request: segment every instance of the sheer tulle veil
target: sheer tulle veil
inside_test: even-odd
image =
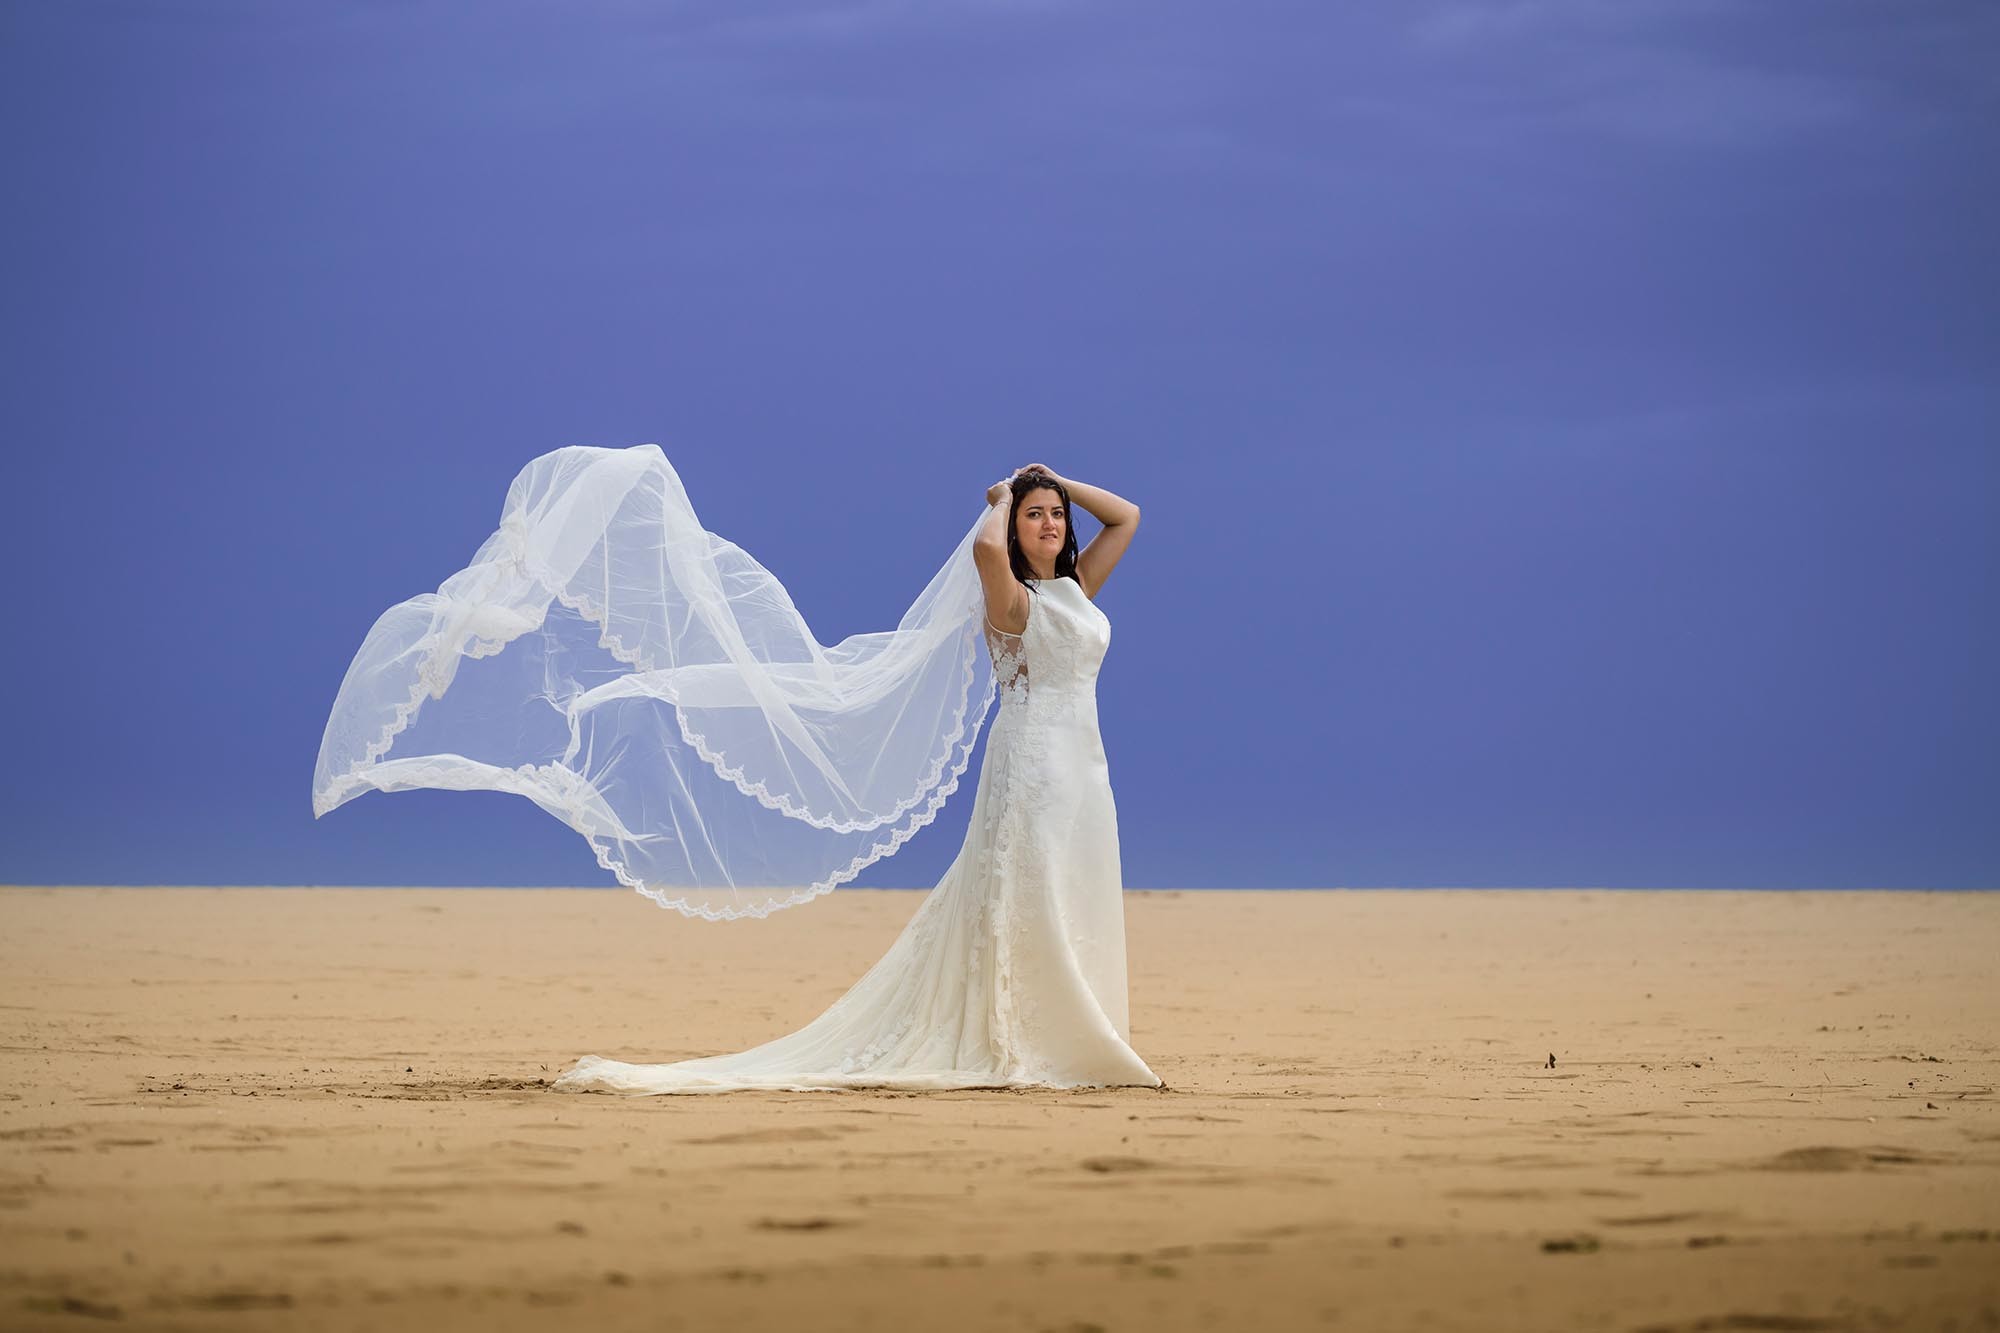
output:
[[[605,871],[660,904],[706,920],[760,917],[823,895],[897,849],[931,820],[958,786],[994,692],[972,545],[982,513],[894,629],[820,645],[779,580],[742,549],[703,528],[675,471],[657,445],[621,449],[569,447],[533,459],[511,483],[497,530],[437,589],[389,607],[370,629],[344,676],[325,729],[312,786],[315,817],[369,790],[496,790],[526,797],[582,835]]]

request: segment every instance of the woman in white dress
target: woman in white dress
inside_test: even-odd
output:
[[[766,1089],[1165,1086],[1130,1045],[1121,868],[1115,809],[1098,722],[1095,684],[1109,641],[1109,622],[1093,601],[1132,540],[1140,509],[1117,495],[1032,465],[988,490],[989,511],[972,544],[999,707],[989,733],[968,832],[958,856],[883,957],[820,1016],[793,1033],[741,1052],[650,1066],[586,1056],[553,1083],[560,1090],[640,1095]],[[1072,502],[1096,516],[1103,528],[1080,554],[1069,516]]]
[[[563,448],[530,460],[511,483],[499,524],[460,571],[380,614],[347,669],[323,734],[311,795],[316,818],[371,790],[497,791],[527,798],[583,836],[601,868],[657,904],[703,922],[752,920],[824,897],[915,837],[957,789],[989,711],[994,714],[969,830],[958,857],[884,957],[806,1028],[747,1051],[656,1066],[584,1057],[555,1086],[631,1094],[759,1089],[1164,1086],[1129,1045],[1121,873],[1115,811],[1097,720],[1095,686],[1110,627],[1092,600],[1132,540],[1139,509],[1121,497],[1032,466],[990,489],[985,510],[894,628],[821,645],[780,581],[744,550],[703,527],[675,469],[656,445]],[[1072,500],[1102,520],[1103,529],[1080,555],[1069,519]]]

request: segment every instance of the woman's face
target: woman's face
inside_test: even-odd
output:
[[[1058,493],[1050,488],[1042,487],[1030,491],[1023,497],[1016,514],[1016,538],[1021,549],[1038,568],[1054,569],[1055,560],[1065,545],[1068,516]]]

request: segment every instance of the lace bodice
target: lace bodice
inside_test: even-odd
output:
[[[1029,597],[1028,627],[1020,634],[1008,634],[987,623],[986,637],[1002,707],[1022,707],[1032,696],[1052,703],[1059,701],[1094,700],[1095,682],[1111,638],[1109,621],[1072,578],[1039,581]]]

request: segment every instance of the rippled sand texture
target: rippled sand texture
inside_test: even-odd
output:
[[[0,1328],[371,1329],[732,1328],[1617,1330],[1991,1328],[2000,1320],[2000,895],[1553,892],[1132,893],[1128,896],[1134,1044],[1170,1086],[1160,1091],[749,1094],[632,1100],[553,1094],[539,1085],[581,1052],[654,1061],[736,1049],[802,1025],[880,954],[918,903],[916,894],[850,892],[765,922],[691,923],[621,891],[0,889]]]

